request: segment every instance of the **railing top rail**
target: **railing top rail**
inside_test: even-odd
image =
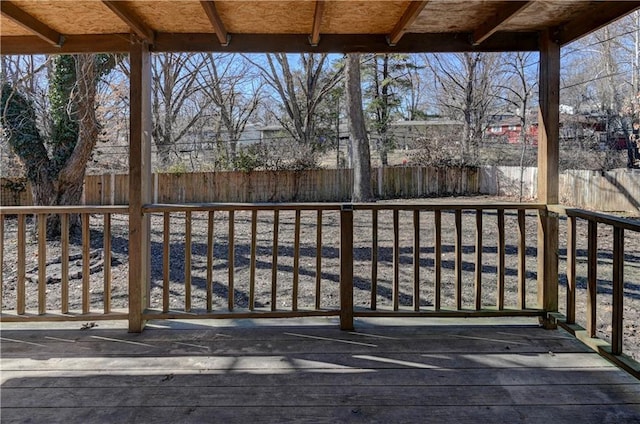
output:
[[[129,213],[129,206],[125,205],[107,205],[103,206],[99,205],[75,205],[71,206],[12,206],[10,207],[0,206],[0,215],[21,215],[44,214],[78,214],[82,213],[97,214],[103,214],[107,213],[116,214],[125,214]]]
[[[144,205],[142,209],[144,213],[181,212],[189,211],[196,212],[217,210],[298,210],[340,210],[342,203],[188,203],[184,204],[150,204]]]
[[[355,210],[426,210],[430,211],[439,210],[543,210],[546,205],[535,203],[505,203],[445,202],[423,203],[339,203],[334,202],[330,203],[198,203],[176,204],[148,204],[142,207],[144,213],[153,213],[189,211],[195,212],[217,210],[340,210],[346,205]]]
[[[431,203],[377,203],[353,203],[353,210],[425,210],[429,211],[444,210],[544,210],[546,206],[544,204],[532,203],[502,203],[480,202],[435,202]]]
[[[615,227],[637,232],[640,232],[640,222],[607,214],[580,209],[567,207],[562,205],[549,205],[548,210],[565,216],[574,217],[608,225]]]

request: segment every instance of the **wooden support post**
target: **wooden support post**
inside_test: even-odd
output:
[[[350,203],[341,206],[340,217],[340,234],[341,236],[340,249],[340,326],[341,330],[354,330],[353,313],[353,218],[353,207]]]
[[[560,75],[560,46],[551,31],[543,31],[540,35],[540,60],[538,150],[538,201],[548,205],[557,204],[559,200],[559,180],[558,176],[559,158],[559,97]],[[558,312],[558,219],[557,215],[542,209],[539,213],[538,228],[538,305],[547,312]],[[555,324],[551,320],[544,318],[542,324],[547,328],[555,328]]]
[[[132,35],[132,40],[130,52],[130,143],[129,172],[129,332],[141,332],[145,325],[142,315],[149,306],[150,250],[150,218],[142,212],[143,206],[151,202],[151,105],[151,74],[149,45]]]

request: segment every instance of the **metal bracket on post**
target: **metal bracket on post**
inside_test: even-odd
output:
[[[354,330],[353,284],[353,204],[342,204],[340,210],[340,326],[341,330]]]

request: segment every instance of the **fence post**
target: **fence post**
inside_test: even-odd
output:
[[[340,246],[340,326],[341,330],[354,330],[353,313],[353,216],[353,204],[342,204],[340,214],[340,233],[341,237]]]

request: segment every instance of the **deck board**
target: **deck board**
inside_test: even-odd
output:
[[[1,422],[99,423],[106,422],[252,422],[359,422],[536,423],[640,423],[640,382],[601,357],[562,330],[544,330],[534,325],[356,325],[356,332],[343,332],[333,326],[219,326],[195,325],[180,329],[149,329],[140,334],[131,334],[118,328],[3,330],[1,334]]]

